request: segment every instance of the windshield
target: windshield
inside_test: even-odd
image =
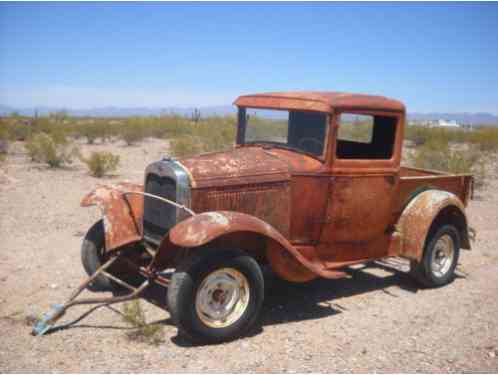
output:
[[[239,125],[241,128],[241,138],[238,142],[242,144],[261,143],[266,143],[307,153],[319,157],[323,156],[325,148],[325,144],[327,124],[327,114],[315,112],[270,110],[262,109],[240,108],[239,117]]]

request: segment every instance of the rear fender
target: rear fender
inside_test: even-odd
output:
[[[461,246],[466,249],[470,249],[470,245],[467,222],[464,205],[457,196],[449,192],[431,189],[420,193],[411,200],[405,208],[398,222],[397,227],[401,234],[402,239],[402,243],[399,255],[412,260],[421,261],[427,236],[433,227],[431,226],[444,223],[453,224],[459,230],[461,241]]]
[[[122,193],[129,192],[143,192],[144,190],[142,185],[133,184],[124,182],[114,185],[100,185],[82,199],[81,206],[84,207],[95,205],[99,207],[102,213],[105,233],[105,239],[106,251],[112,250],[124,245],[138,241],[142,239],[143,230],[142,226],[143,210],[143,196],[134,194],[126,195]]]
[[[266,256],[275,271],[284,278],[297,280],[290,281],[304,281],[319,276],[330,278],[344,277],[343,272],[326,270],[321,262],[314,258],[309,259],[304,256],[281,234],[272,226],[258,218],[244,213],[228,211],[215,211],[198,214],[179,223],[170,231],[168,241],[174,245],[183,248],[198,248],[229,234],[238,233],[255,234],[260,235],[267,239]],[[283,257],[276,252],[284,252],[287,256]],[[281,264],[285,260],[286,264]]]

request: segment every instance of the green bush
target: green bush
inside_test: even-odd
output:
[[[26,142],[25,147],[29,155],[33,161],[40,162],[48,164],[52,168],[58,168],[66,164],[71,164],[74,156],[76,156],[79,152],[77,148],[71,145],[71,143],[64,139],[44,133],[38,133],[34,135]]]
[[[163,331],[163,326],[158,324],[147,324],[146,322],[145,313],[142,308],[139,300],[135,300],[130,302],[125,303],[122,317],[125,322],[131,325],[135,329],[126,335],[131,340],[148,343],[154,345],[158,345],[164,342]]]
[[[170,149],[174,157],[188,157],[193,156],[199,154],[203,152],[203,148],[198,137],[193,136],[189,135],[185,135],[172,139],[170,142]]]
[[[92,122],[78,125],[77,130],[77,134],[86,138],[87,144],[94,144],[97,139],[100,139],[103,143],[110,138],[109,129],[108,125],[103,121],[94,121]]]
[[[99,178],[112,172],[116,170],[118,166],[120,159],[119,155],[115,155],[109,152],[93,152],[89,158],[80,157],[81,161],[87,166],[91,175]]]
[[[128,146],[132,145],[137,143],[143,140],[146,136],[145,129],[142,123],[142,119],[136,118],[131,118],[126,121],[125,124],[121,125],[119,130],[121,138],[125,141]]]
[[[471,133],[469,139],[470,142],[477,146],[480,151],[487,152],[498,152],[498,128],[482,128],[477,130],[476,130]]]
[[[434,137],[422,146],[417,148],[413,156],[412,163],[415,167],[443,171],[458,174],[473,174],[475,179],[475,187],[480,188],[485,185],[486,175],[486,157],[477,149],[472,147],[467,150],[452,150],[449,146],[449,142],[442,137]]]
[[[9,146],[11,139],[12,141],[12,136],[10,130],[7,126],[2,123],[1,125],[0,123],[0,155],[4,155],[8,153]]]
[[[170,149],[174,157],[187,157],[196,155],[202,153],[219,151],[223,151],[233,147],[235,138],[235,119],[228,117],[214,117],[212,118],[200,120],[197,124],[185,124],[179,135],[172,138],[170,142]]]

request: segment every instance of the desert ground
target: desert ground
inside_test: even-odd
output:
[[[258,327],[242,339],[219,345],[194,346],[178,335],[166,312],[144,301],[147,321],[161,324],[164,343],[155,345],[128,338],[131,326],[123,321],[119,313],[122,305],[97,310],[68,328],[40,337],[31,336],[30,317],[48,310],[51,304],[63,302],[85,276],[80,260],[80,245],[85,232],[101,216],[97,208],[80,208],[80,199],[98,184],[127,180],[141,183],[146,165],[167,154],[167,142],[155,139],[147,139],[137,146],[127,146],[118,141],[102,145],[81,145],[84,154],[94,150],[108,150],[121,156],[121,163],[116,175],[101,179],[91,177],[81,162],[57,170],[29,161],[21,142],[13,143],[7,163],[0,168],[0,327],[3,337],[0,341],[0,372],[482,372],[498,372],[498,167],[491,166],[487,186],[478,192],[468,208],[469,221],[478,232],[472,251],[462,251],[456,279],[448,286],[437,289],[421,289],[405,272],[406,264],[393,260],[348,269],[351,278],[339,280],[318,280],[306,285],[290,285],[267,275],[265,302]],[[70,310],[60,323],[74,321],[91,307],[83,306]]]

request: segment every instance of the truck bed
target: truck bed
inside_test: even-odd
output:
[[[466,207],[472,194],[472,175],[468,174],[450,174],[445,172],[401,166],[400,171],[399,192],[397,202],[395,206],[397,212],[400,212],[413,195],[418,191],[432,188],[447,191],[457,195]]]

